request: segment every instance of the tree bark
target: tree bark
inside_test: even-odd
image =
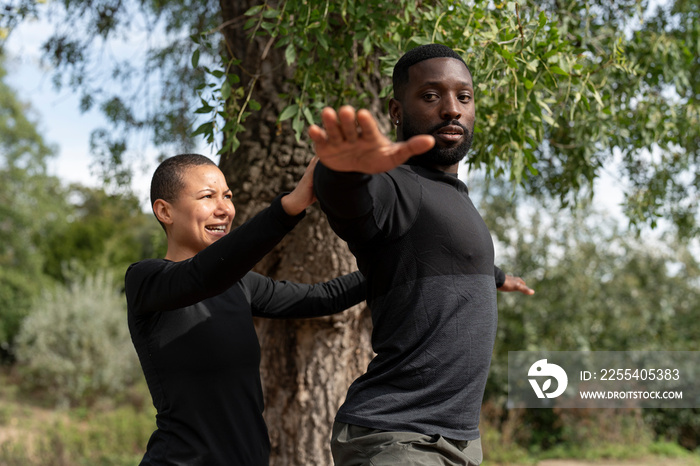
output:
[[[261,373],[265,395],[265,415],[272,447],[270,465],[332,465],[329,442],[333,420],[351,382],[365,370],[372,355],[370,339],[371,327],[369,312],[363,304],[341,314],[326,318],[299,320],[277,320],[257,319],[256,324],[262,351]],[[220,165],[233,192],[237,225],[263,208],[279,193],[292,190],[313,154],[307,141],[296,142],[290,124],[277,125],[277,118],[285,104],[277,95],[291,91],[288,79],[291,74],[281,50],[268,46],[269,37],[248,38],[242,28],[244,12],[259,2],[255,0],[220,0],[224,23],[231,25],[222,31],[228,47],[242,62],[235,72],[246,87],[255,78],[253,97],[263,107],[245,120],[246,131],[238,135],[241,145],[235,153],[222,155]],[[305,283],[320,282],[356,270],[356,264],[345,243],[333,233],[318,206],[307,208],[307,216],[285,239],[280,245],[256,266],[256,271],[271,277]],[[378,101],[366,105],[376,111],[381,107]]]

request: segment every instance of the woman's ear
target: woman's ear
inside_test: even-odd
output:
[[[172,205],[168,202],[162,199],[157,199],[153,205],[153,211],[155,215],[160,222],[165,225],[171,225],[173,222],[173,218]]]

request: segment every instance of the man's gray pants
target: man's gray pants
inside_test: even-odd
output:
[[[480,438],[469,441],[450,440],[439,435],[431,436],[409,432],[389,432],[343,423],[336,421],[333,427],[331,448],[335,466],[476,466],[481,464],[483,457]]]

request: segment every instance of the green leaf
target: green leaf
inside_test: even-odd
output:
[[[261,104],[256,101],[252,99],[248,102],[249,107],[254,111],[260,111],[261,109]]]
[[[213,122],[207,122],[202,124],[190,135],[193,137],[200,134],[204,134],[204,135],[208,134],[213,133]]]
[[[203,105],[203,106],[197,109],[194,113],[199,114],[208,114],[215,108],[209,105]]]
[[[226,100],[230,97],[231,93],[231,86],[229,82],[230,81],[225,81],[222,86],[221,89],[221,95],[222,99]]]
[[[514,57],[513,53],[512,53],[506,49],[502,48],[496,51],[502,56],[508,60],[512,59]]]
[[[322,32],[315,35],[319,43],[324,50],[329,50],[329,44],[327,39],[324,33]]]
[[[278,18],[280,14],[279,10],[273,9],[269,9],[264,12],[262,16],[267,19]]]
[[[565,76],[569,76],[569,73],[568,73],[559,67],[559,66],[554,65],[550,67],[550,69],[551,71],[557,74]]]
[[[288,106],[282,111],[282,112],[279,117],[279,122],[284,121],[290,118],[298,113],[299,109],[298,105],[296,104],[292,104]]]
[[[304,107],[303,113],[309,125],[315,124],[313,116],[309,108],[310,107]]]
[[[193,68],[197,68],[199,61],[200,55],[200,51],[199,49],[195,49],[192,55],[191,60],[192,66]]]
[[[536,73],[539,62],[539,59],[535,59],[528,62],[527,61],[526,67],[530,70]]]
[[[243,14],[246,16],[252,16],[258,14],[265,6],[264,2],[263,4],[257,5],[252,7]]]
[[[290,65],[290,66],[295,62],[296,58],[296,51],[294,46],[291,42],[285,50],[285,59],[288,65]]]
[[[365,55],[369,55],[371,53],[372,47],[371,39],[370,35],[367,35],[364,39],[362,44]]]
[[[297,116],[293,120],[292,125],[293,129],[295,132],[295,136],[298,142],[301,138],[301,137],[304,127],[304,123],[302,119]]]

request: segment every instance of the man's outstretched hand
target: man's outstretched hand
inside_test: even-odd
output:
[[[525,281],[521,277],[517,277],[509,275],[506,275],[506,279],[504,284],[497,290],[507,292],[518,292],[522,293],[526,295],[532,295],[536,292],[527,286]]]
[[[411,157],[428,151],[436,143],[431,135],[417,135],[404,142],[392,142],[378,129],[376,121],[367,110],[362,109],[356,112],[352,106],[342,106],[337,113],[331,108],[325,108],[321,115],[324,128],[312,124],[309,130],[309,135],[315,144],[315,150],[322,164],[333,170],[343,172],[357,172],[372,174],[388,171],[402,164]]]

